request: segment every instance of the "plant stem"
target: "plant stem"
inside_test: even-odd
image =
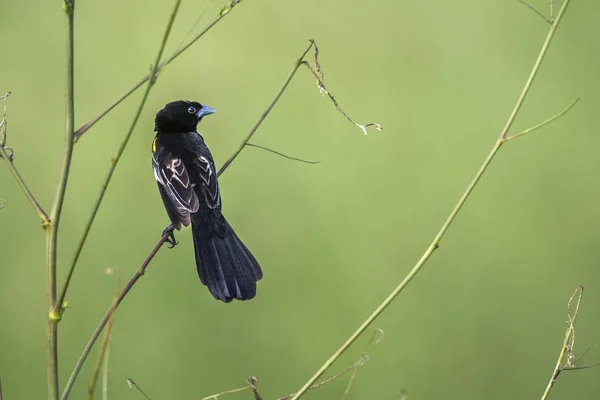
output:
[[[65,0],[63,5],[66,18],[66,62],[67,66],[66,89],[66,120],[65,135],[60,175],[48,223],[44,225],[46,232],[46,272],[48,316],[47,341],[47,363],[48,395],[49,399],[58,399],[59,393],[58,360],[58,331],[57,326],[58,320],[53,312],[56,301],[56,272],[58,232],[70,169],[73,150],[74,139],[74,14],[75,0]]]
[[[569,316],[568,323],[569,324],[566,332],[561,350],[556,364],[550,379],[544,392],[540,400],[546,400],[558,377],[562,370],[561,366],[565,362],[565,358],[572,350],[572,348],[575,324],[583,294],[583,287],[579,286],[569,301],[568,312]],[[570,307],[572,299],[578,294],[579,294],[572,318]]]
[[[114,312],[108,320],[101,344],[96,363],[88,389],[88,400],[93,400],[95,390],[98,379],[99,378],[101,369],[102,369],[106,375],[108,368],[108,357],[114,323]],[[118,270],[115,270],[116,276],[115,282],[116,290],[113,300],[117,299],[119,294],[118,285],[119,279]]]
[[[48,222],[48,214],[44,210],[35,197],[25,182],[16,168],[13,162],[9,157],[5,149],[0,145],[0,158],[3,158],[6,162],[11,172],[15,178],[19,186],[29,201],[32,205],[42,221],[42,225],[46,225]]]
[[[541,128],[559,118],[565,114],[572,109],[579,100],[578,98],[572,102],[572,103],[555,115],[551,117],[546,120],[539,123],[532,127],[526,129],[516,134],[511,135],[506,137],[505,141],[509,141],[517,138],[524,135],[532,132]]]
[[[370,325],[392,302],[396,297],[410,282],[422,268],[433,253],[438,247],[443,237],[487,168],[506,139],[509,130],[512,125],[537,74],[552,38],[570,0],[565,0],[547,36],[525,85],[498,139],[473,179],[444,223],[431,244],[420,259],[396,288],[391,293],[372,313],[349,338],[319,369],[300,389],[291,400],[298,400],[319,378],[352,344]]]
[[[212,28],[232,10],[241,0],[231,1],[225,6],[224,6],[216,17],[211,21],[186,44],[178,48],[174,53],[156,67],[156,72],[160,72],[162,69],[173,61]],[[87,122],[76,131],[75,136],[75,140],[78,141],[81,136],[95,124],[105,116],[150,79],[152,73],[148,73],[137,82],[125,93],[119,98],[107,107],[94,118]]]
[[[511,126],[515,119],[535,78],[543,60],[547,52],[547,50],[554,36],[554,34],[570,1],[571,0],[565,0],[554,22],[550,24],[550,29],[544,42],[523,90],[515,105],[511,114],[501,134],[501,140],[505,139]]]
[[[151,90],[155,82],[158,71],[158,67],[174,22],[176,16],[178,12],[181,0],[176,0],[164,34],[161,43],[156,59],[151,71],[149,81],[145,92],[130,127],[121,144],[116,154],[113,158],[111,167],[110,167],[89,219],[88,220],[82,237],[77,247],[73,261],[70,267],[62,290],[58,299],[54,305],[54,313],[60,318],[62,311],[62,307],[72,276],[79,257],[104,196],[113,176],[115,170],[125,150],[140,117]]]
[[[310,45],[304,52],[299,59],[297,59],[291,71],[290,71],[283,84],[253,127],[241,143],[237,150],[226,161],[218,171],[217,176],[220,176],[221,174],[235,159],[248,143],[248,142],[269,114],[287,88],[300,66],[305,63],[304,58],[306,55],[314,45],[314,41],[311,41]]]
[[[93,333],[85,347],[71,374],[61,397],[62,400],[66,400],[81,369],[93,346],[107,324],[111,320],[112,316],[121,302],[137,281],[144,273],[150,262],[170,235],[170,232],[165,232],[161,238],[148,255],[139,268],[113,302],[111,306],[102,319]]]

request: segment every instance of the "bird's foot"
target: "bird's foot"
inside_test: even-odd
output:
[[[166,235],[164,234],[168,234],[168,235],[165,241],[169,244],[169,249],[175,247],[178,243],[175,238],[174,233],[174,228],[173,224],[168,225],[163,231],[162,236]]]

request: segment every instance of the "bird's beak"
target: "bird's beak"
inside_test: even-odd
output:
[[[212,114],[216,112],[214,109],[205,105],[198,111],[197,116],[199,117],[197,118],[202,118],[204,116]]]

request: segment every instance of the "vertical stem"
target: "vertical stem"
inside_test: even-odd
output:
[[[58,331],[57,326],[58,320],[53,312],[56,296],[56,270],[58,231],[70,168],[73,150],[74,138],[74,12],[75,0],[65,0],[63,5],[66,17],[66,61],[67,65],[66,104],[66,120],[65,135],[60,175],[50,216],[50,220],[46,227],[46,269],[48,317],[47,342],[47,354],[48,398],[55,400],[59,398],[58,367]]]

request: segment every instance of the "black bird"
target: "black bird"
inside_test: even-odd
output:
[[[211,154],[202,137],[197,131],[197,125],[204,116],[214,113],[215,109],[190,101],[175,101],[168,104],[157,113],[155,120],[156,135],[152,143],[152,162],[154,173],[165,208],[173,226],[168,228],[180,230],[182,224],[187,227],[191,222],[197,270],[201,281],[207,287],[215,298],[224,302],[229,302],[233,299],[246,300],[253,298],[256,293],[256,282],[262,278],[262,271],[257,261],[236,234],[221,212],[222,205],[215,165]]]

